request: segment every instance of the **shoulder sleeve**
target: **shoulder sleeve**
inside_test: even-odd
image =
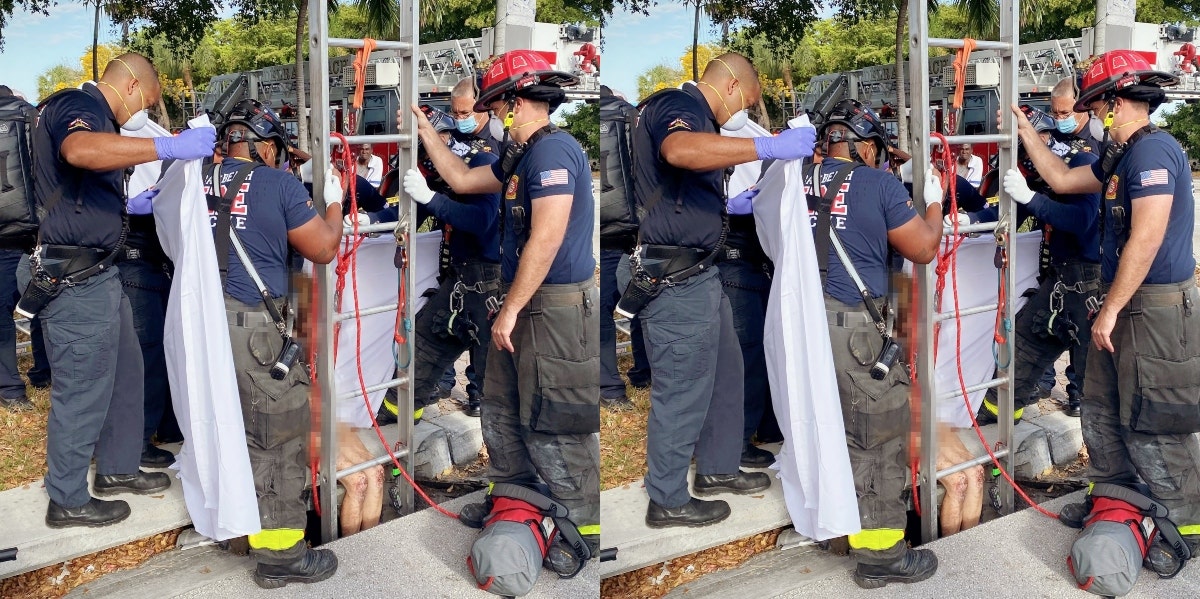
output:
[[[664,94],[651,105],[649,112],[649,118],[645,123],[653,145],[656,151],[660,149],[661,145],[670,134],[680,131],[698,132],[703,130],[702,116],[695,110],[694,102],[686,92]]]
[[[893,176],[885,175],[880,178],[880,190],[884,217],[886,228],[890,231],[905,224],[918,215],[913,208],[911,200],[902,183]]]
[[[575,159],[580,150],[572,148],[568,140],[561,138],[550,138],[537,145],[537,153],[530,156],[531,162],[525,172],[529,178],[526,189],[531,200],[549,196],[566,195],[574,195],[575,181],[582,176],[579,161]]]
[[[62,94],[49,110],[50,118],[46,125],[56,150],[70,134],[80,131],[98,132],[104,130],[103,117],[96,109],[95,103],[86,92]]]
[[[1164,140],[1150,137],[1136,144],[1135,151],[1127,157],[1128,165],[1123,169],[1129,178],[1126,187],[1130,199],[1159,195],[1174,195],[1175,180],[1185,173],[1179,173],[1177,161],[1171,160],[1171,146]]]
[[[305,224],[317,215],[311,200],[302,183],[294,177],[284,175],[281,179],[280,191],[282,196],[283,210],[286,228],[290,231]]]

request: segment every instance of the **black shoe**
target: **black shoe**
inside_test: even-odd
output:
[[[775,462],[775,455],[769,451],[762,449],[752,444],[748,444],[742,452],[740,464],[742,467],[753,468],[766,468]]]
[[[976,415],[976,421],[980,427],[991,424],[998,423],[998,415],[991,413],[982,403]],[[1020,423],[1023,418],[1014,416],[1014,426]],[[1019,410],[1024,408],[1018,407]]]
[[[481,416],[481,403],[482,397],[479,392],[468,393],[468,400],[464,412],[467,416],[477,418]]]
[[[650,528],[662,528],[671,526],[700,527],[706,526],[720,522],[729,517],[731,511],[727,502],[720,500],[707,501],[691,498],[688,503],[676,508],[664,508],[650,500],[645,518],[646,525]]]
[[[652,378],[638,379],[630,378],[628,383],[632,386],[637,389],[646,389],[652,386]]]
[[[612,410],[621,411],[632,409],[634,407],[631,401],[623,393],[622,395],[612,398],[601,396],[600,401],[602,407]]]
[[[1080,392],[1074,391],[1075,392],[1069,393],[1067,406],[1064,412],[1067,416],[1077,418],[1081,416],[1081,404],[1082,396]]]
[[[11,411],[28,411],[33,410],[35,406],[32,403],[26,396],[15,398],[8,398],[0,397],[0,406]]]
[[[331,549],[313,549],[309,548],[303,556],[291,563],[283,565],[271,565],[259,563],[252,576],[255,583],[262,588],[266,589],[281,588],[291,582],[314,583],[328,579],[336,572],[338,565],[338,559]]]
[[[381,403],[380,407],[376,415],[376,421],[379,426],[384,426],[397,423],[398,421],[397,417],[393,414]]]
[[[102,527],[120,522],[127,518],[131,512],[129,505],[124,501],[119,500],[107,501],[91,498],[87,504],[76,508],[63,508],[51,500],[49,504],[45,518],[46,525],[51,528],[61,528],[73,526],[96,527]]]
[[[483,528],[485,519],[490,514],[490,509],[487,502],[466,504],[459,512],[458,518],[460,522],[469,527],[479,529]]]
[[[1084,528],[1084,521],[1090,512],[1089,502],[1085,502],[1075,503],[1065,505],[1059,512],[1058,519],[1061,523],[1071,528],[1080,529]]]
[[[758,442],[763,444],[780,443],[784,442],[784,438],[782,434],[777,432],[774,432],[770,434],[765,434],[760,431],[756,435]]]
[[[1163,539],[1161,535],[1156,535],[1155,540],[1150,546],[1143,561],[1143,566],[1164,578],[1170,578],[1176,575],[1186,562],[1181,563],[1179,559]],[[1189,535],[1182,538],[1189,547],[1191,556],[1195,557],[1200,547],[1200,537],[1193,535]]]
[[[37,379],[29,378],[29,384],[37,389],[46,389],[51,387],[51,379]]]
[[[739,472],[734,474],[722,475],[696,475],[693,486],[695,494],[699,496],[707,496],[724,493],[730,493],[742,495],[760,492],[770,487],[771,483],[769,474],[758,472]]]
[[[156,493],[168,489],[171,485],[170,477],[164,473],[140,472],[126,475],[96,475],[93,486],[94,494],[102,496],[107,496],[124,493],[130,493],[142,495]]]
[[[142,453],[141,457],[140,466],[148,468],[166,468],[173,464],[175,460],[175,455],[169,451],[160,448],[151,444],[146,447]]]
[[[882,588],[890,582],[911,583],[919,582],[929,578],[937,571],[938,561],[936,556],[930,549],[915,549],[908,548],[904,556],[888,564],[876,565],[858,564],[852,578],[859,587],[866,589]]]
[[[554,542],[548,549],[542,565],[564,578],[569,578],[574,576],[582,569],[583,565],[573,549],[564,542],[561,535],[557,535]],[[590,560],[599,557],[599,535],[586,535],[582,538],[588,546],[590,551]]]

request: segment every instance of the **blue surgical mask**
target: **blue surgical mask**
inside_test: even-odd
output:
[[[466,118],[456,120],[457,129],[460,133],[467,134],[473,133],[478,125],[473,115]]]
[[[1073,114],[1072,116],[1062,119],[1056,120],[1056,123],[1058,131],[1065,134],[1069,134],[1074,132],[1077,126],[1077,122]]]

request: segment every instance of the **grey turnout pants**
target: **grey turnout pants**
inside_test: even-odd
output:
[[[309,378],[298,362],[281,381],[273,379],[269,373],[282,348],[282,339],[263,303],[247,304],[226,295],[225,304],[247,445],[258,503],[262,532],[248,537],[252,553],[261,564],[285,564],[301,557],[308,551],[303,535],[307,520],[307,505],[301,498],[307,477],[307,434],[309,430]]]
[[[1195,424],[1200,380],[1200,297],[1191,278],[1182,283],[1163,285],[1142,285],[1118,316],[1111,338],[1116,353],[1095,349],[1089,352],[1082,407],[1082,432],[1090,457],[1089,478],[1094,482],[1132,483],[1139,479],[1150,487],[1152,496],[1167,507],[1183,535],[1200,535],[1200,446],[1186,421]]]
[[[878,564],[890,562],[904,555],[907,549],[903,536],[907,521],[907,505],[901,498],[908,470],[909,396],[910,380],[898,362],[881,381],[872,379],[870,370],[881,350],[883,342],[869,314],[861,305],[848,305],[826,295],[825,304],[842,414],[860,514],[861,532],[848,537],[852,552],[861,563]]]
[[[598,534],[600,510],[599,497],[599,357],[599,296],[592,279],[573,284],[543,284],[519,314],[511,338],[515,352],[492,348],[488,358],[481,412],[482,431],[490,459],[489,477],[492,482],[531,483],[539,480],[549,486],[553,498],[568,507],[570,520],[586,535]]]
[[[51,407],[48,424],[46,490],[51,500],[62,507],[75,508],[90,502],[87,478],[90,462],[95,456],[98,476],[138,473],[142,447],[143,407],[143,361],[129,302],[123,291],[115,266],[64,290],[40,312],[52,372]],[[17,271],[19,287],[24,290],[31,278],[29,256],[24,256]]]

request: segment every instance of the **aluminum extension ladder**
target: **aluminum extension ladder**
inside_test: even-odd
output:
[[[336,480],[371,467],[391,462],[387,454],[342,470],[335,470],[338,451],[336,432],[336,402],[362,400],[360,388],[339,392],[336,384],[334,362],[334,328],[336,323],[354,318],[354,311],[336,313],[334,303],[335,264],[316,265],[315,274],[319,295],[316,308],[322,316],[318,325],[317,370],[320,384],[322,445],[320,454],[321,484],[320,494],[322,539],[326,542],[337,539],[339,532]],[[400,41],[378,41],[375,48],[399,53],[401,112],[405,117],[397,135],[345,135],[347,144],[398,143],[400,171],[416,167],[416,120],[409,108],[417,99],[416,70],[418,6],[414,0],[399,0]],[[313,159],[313,199],[323,204],[323,190],[331,147],[342,143],[330,135],[330,95],[328,85],[310,84],[310,103],[312,118],[310,137]],[[361,39],[329,38],[327,2],[319,0],[309,0],[309,82],[329,82],[329,47],[356,49],[364,47]],[[398,392],[398,441],[394,454],[411,475],[414,461],[413,432],[412,344],[414,340],[410,331],[408,339],[409,364],[393,379],[367,388],[368,393],[395,387]],[[412,264],[415,217],[411,202],[401,200],[398,222],[359,227],[359,233],[394,232],[397,239],[406,239],[409,263]],[[400,501],[407,513],[414,507],[412,486],[396,480]],[[410,274],[404,282],[407,314],[412,317],[413,280]],[[398,304],[364,308],[359,312],[363,315],[396,311]],[[348,357],[352,349],[342,348],[341,356]],[[345,228],[342,235],[352,235],[350,228]]]
[[[920,471],[923,481],[920,491],[922,539],[927,543],[938,538],[939,526],[936,481],[965,469],[990,462],[988,454],[936,471],[937,448],[936,405],[944,401],[963,401],[960,388],[940,393],[936,385],[934,357],[935,323],[954,318],[954,310],[938,313],[934,304],[935,264],[916,266],[915,275],[920,291],[917,308],[919,312],[917,368],[921,394],[921,432]],[[1007,133],[974,135],[947,135],[946,140],[950,145],[965,143],[997,143],[999,147],[999,169],[1016,168],[1016,137],[1014,117],[1008,105],[1017,101],[1017,77],[1019,0],[1000,0],[1000,41],[977,41],[976,49],[996,51],[1000,56],[1001,130]],[[1008,366],[999,370],[996,378],[967,388],[967,393],[998,387],[1000,446],[994,452],[1007,472],[1012,472],[1014,393],[1010,382],[1014,374],[1014,335],[1010,332],[998,358]],[[923,204],[923,189],[931,146],[942,143],[930,135],[931,110],[928,86],[911,84],[912,123],[910,132],[913,161],[913,199]],[[909,81],[929,81],[929,47],[957,49],[965,45],[961,39],[929,38],[927,2],[911,2],[909,10],[909,36],[910,44]],[[1015,298],[1013,241],[1016,231],[1015,204],[1001,189],[998,225],[1006,227],[1004,242],[1009,262],[1002,284],[1007,298],[1004,316],[1011,322],[1015,321],[1011,298]],[[1003,514],[1013,510],[1013,488],[998,480]],[[995,231],[997,222],[958,227],[960,233]],[[995,304],[960,310],[963,315],[997,309]],[[955,349],[942,347],[941,355],[946,356]],[[942,235],[952,235],[947,227]]]

